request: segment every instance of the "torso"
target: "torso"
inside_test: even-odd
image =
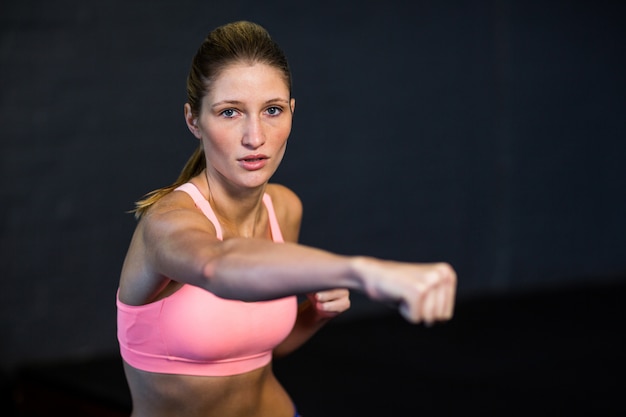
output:
[[[294,407],[288,394],[274,376],[270,363],[260,368],[236,375],[224,376],[203,376],[168,374],[144,371],[123,363],[133,401],[133,417],[222,417],[226,416],[239,417],[293,417]],[[297,240],[300,213],[296,213],[297,221],[288,218],[289,208],[283,205],[279,197],[283,189],[273,190],[268,185],[268,192],[274,201],[277,216],[286,241]],[[155,284],[161,288],[157,297],[144,302],[148,302],[166,297],[179,289],[182,285],[171,281],[164,284]],[[120,299],[132,300],[132,294],[120,294]],[[133,259],[132,264],[136,268],[137,264],[141,265],[141,259]]]

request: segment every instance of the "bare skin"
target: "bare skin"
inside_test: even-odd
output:
[[[243,374],[223,377],[191,376],[157,374],[138,370],[125,363],[125,370],[134,405],[132,417],[169,417],[174,416],[197,417],[243,416],[256,417],[294,417],[294,408],[291,399],[272,373],[271,365]]]

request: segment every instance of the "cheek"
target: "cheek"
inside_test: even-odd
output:
[[[285,129],[285,130],[279,133],[281,134],[276,136],[276,140],[274,144],[276,151],[277,154],[280,155],[280,160],[282,160],[282,158],[286,150],[286,148],[289,136],[290,131],[289,129]]]
[[[276,133],[276,137],[281,141],[285,142],[287,141],[291,131],[292,125],[291,121],[284,123],[277,127]]]
[[[203,135],[203,141],[205,149],[209,149],[216,153],[223,153],[228,151],[229,147],[232,147],[236,140],[234,140],[232,132],[227,131],[229,130],[218,128],[212,129],[206,129]]]

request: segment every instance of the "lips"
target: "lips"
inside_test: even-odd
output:
[[[268,156],[261,154],[257,154],[255,155],[248,155],[242,158],[238,159],[239,164],[245,169],[251,171],[257,170],[262,168],[266,165],[269,158]]]

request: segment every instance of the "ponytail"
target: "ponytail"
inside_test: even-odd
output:
[[[151,206],[163,197],[202,172],[202,171],[206,166],[202,145],[200,145],[194,152],[188,160],[175,182],[171,185],[154,190],[146,194],[143,199],[140,200],[135,203],[135,208],[129,212],[134,214],[136,219],[140,219],[142,215],[144,215]]]

